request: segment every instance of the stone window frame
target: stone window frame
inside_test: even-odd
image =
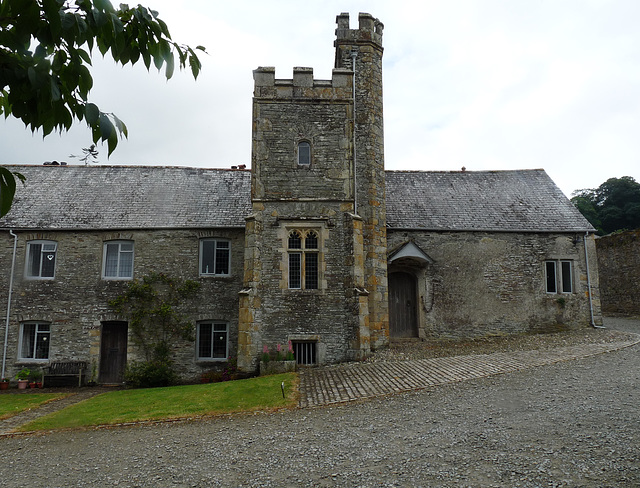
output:
[[[198,265],[199,275],[203,277],[229,277],[231,274],[231,240],[226,238],[210,237],[203,237],[199,239],[199,263]],[[203,260],[204,252],[203,250],[205,242],[214,242],[214,271],[213,273],[207,272],[203,272]],[[218,266],[217,258],[218,246],[219,243],[226,243],[228,246],[227,251],[227,261],[226,265],[227,271],[226,273],[215,273]]]
[[[195,346],[196,360],[199,362],[220,362],[227,361],[229,357],[229,352],[230,340],[229,342],[230,331],[229,322],[224,320],[200,320],[196,322],[196,337]],[[211,326],[210,352],[211,356],[201,356],[201,332],[202,326]],[[214,357],[214,348],[215,342],[213,337],[215,333],[223,333],[225,336],[225,353],[223,357],[218,356]],[[216,326],[220,327],[216,330]]]
[[[50,345],[52,332],[50,322],[42,321],[24,321],[20,323],[20,331],[18,349],[18,360],[22,362],[36,362],[40,363],[49,361],[51,349]],[[34,326],[33,335],[33,340],[31,356],[27,356],[23,355],[26,344],[25,339],[25,326]],[[38,354],[38,338],[42,336],[42,341],[40,344],[46,344],[46,355],[43,357],[36,357]],[[41,325],[43,329],[40,330]]]
[[[24,273],[26,278],[32,280],[51,280],[55,279],[55,270],[57,258],[58,245],[57,241],[45,239],[36,239],[27,241],[26,256]],[[53,254],[52,274],[49,276],[43,276],[43,270],[44,254]],[[39,256],[38,269],[38,274],[31,274],[35,250],[34,252],[33,248],[38,245],[42,246],[38,252]],[[43,246],[53,246],[53,250],[50,250],[46,253]]]
[[[108,240],[103,242],[103,254],[102,275],[102,279],[107,280],[132,280],[134,273],[135,247],[135,243],[133,239],[118,239],[114,240]],[[115,275],[107,275],[107,263],[108,251],[109,245],[118,244],[116,270]],[[131,254],[130,271],[131,269],[130,275],[121,276],[121,272],[122,260],[127,254]],[[131,250],[122,250],[122,244],[131,244]]]
[[[567,259],[547,259],[544,263],[545,290],[547,294],[564,294],[566,295],[573,294],[575,289],[574,282],[574,265],[573,260]]]
[[[280,270],[281,272],[280,289],[283,293],[302,294],[320,294],[325,293],[327,286],[325,275],[326,269],[325,259],[327,254],[327,244],[329,237],[329,219],[325,217],[304,218],[284,217],[279,217],[277,220],[278,229],[276,234],[281,244],[279,250],[281,254]],[[315,231],[318,237],[318,289],[293,288],[289,288],[289,257],[288,240],[290,232],[294,230],[303,231]]]
[[[320,232],[314,228],[302,228],[297,227],[288,229],[286,242],[287,256],[287,286],[289,290],[316,290],[320,289]],[[292,262],[295,261],[295,257],[299,257],[296,264],[298,273],[294,274],[297,278],[296,286],[292,286]],[[300,247],[292,246],[292,236],[295,234],[299,235]],[[316,246],[308,247],[308,241],[314,242],[310,238],[313,234]],[[308,268],[312,263],[313,259],[308,258],[315,258],[313,265],[315,268],[312,272]]]
[[[304,138],[306,139],[300,139],[297,144],[296,149],[296,160],[298,168],[311,168],[313,160],[313,154],[311,140]],[[302,146],[308,148],[308,162],[302,162],[301,159],[302,156],[301,149]]]

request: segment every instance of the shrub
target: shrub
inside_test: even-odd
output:
[[[125,380],[128,385],[137,388],[170,386],[177,383],[178,379],[173,367],[173,362],[170,357],[170,349],[166,343],[162,342],[154,348],[152,359],[141,361],[134,361],[127,366],[125,373]]]

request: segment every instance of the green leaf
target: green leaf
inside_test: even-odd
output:
[[[92,64],[90,55],[84,50],[80,48],[79,47],[76,51],[80,57],[83,61],[90,65]]]
[[[51,96],[51,100],[55,102],[60,100],[61,96],[60,90],[56,81],[53,77],[51,79],[50,77]]]
[[[108,140],[115,131],[113,125],[106,114],[100,113],[99,117],[99,121],[100,137],[102,141]]]
[[[171,79],[173,75],[174,71],[174,57],[172,53],[171,52],[166,60],[166,66],[165,75],[167,80]]]
[[[15,193],[16,187],[16,179],[15,175],[4,167],[0,167],[0,217],[1,217],[7,214],[11,207]]]
[[[122,134],[127,138],[128,138],[128,130],[126,126],[117,116],[113,115],[113,118],[115,122],[118,132]]]
[[[32,87],[35,87],[37,82],[37,75],[35,70],[34,67],[30,66],[27,70],[27,75]]]
[[[108,157],[112,154],[116,147],[118,143],[118,140],[116,131],[113,131],[109,137],[107,143],[108,141]]]
[[[85,115],[88,125],[92,126],[99,121],[100,112],[98,108],[95,104],[91,103],[87,103],[85,107]]]

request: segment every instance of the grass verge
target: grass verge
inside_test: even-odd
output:
[[[45,403],[68,396],[67,394],[53,393],[30,393],[28,394],[2,394],[0,397],[0,420],[6,419],[26,410],[37,407]]]
[[[207,415],[258,410],[269,410],[297,405],[297,375],[293,373],[284,374],[217,383],[160,388],[115,391],[101,394],[51,414],[42,417],[20,427],[20,431],[49,430],[85,427],[164,419],[184,418]],[[285,386],[285,399],[280,386],[283,382]]]

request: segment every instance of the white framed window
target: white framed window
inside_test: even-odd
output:
[[[230,242],[227,240],[206,238],[200,240],[200,275],[205,276],[211,276],[215,275],[226,276],[230,275],[230,260],[231,256],[230,249]]]
[[[310,166],[311,162],[311,146],[309,142],[305,141],[298,142],[297,161],[299,166]]]
[[[27,322],[21,324],[20,342],[19,349],[19,358],[22,360],[47,360],[49,357],[49,348],[51,332],[49,323]]]
[[[133,279],[134,241],[109,241],[104,243],[103,260],[103,278],[108,279]]]
[[[203,321],[197,323],[197,339],[196,344],[198,360],[226,360],[229,355],[228,348],[229,328],[227,322],[217,321]]]
[[[573,262],[569,260],[549,260],[545,262],[545,276],[546,292],[552,294],[561,293],[568,294],[573,293]]]
[[[55,277],[55,267],[57,248],[57,244],[55,241],[41,240],[27,241],[27,252],[25,272],[27,278],[52,279]]]
[[[287,241],[288,263],[288,287],[291,289],[318,289],[319,285],[319,242],[318,233],[314,230],[300,230],[296,229],[289,232]]]

